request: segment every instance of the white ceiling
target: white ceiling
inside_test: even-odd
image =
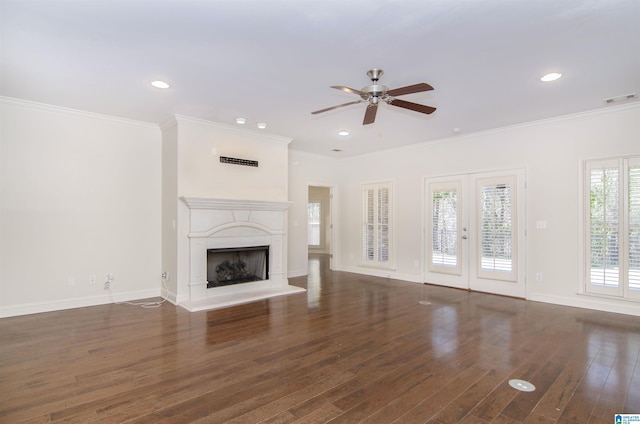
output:
[[[247,129],[259,122],[269,123],[265,132],[292,138],[293,149],[342,157],[606,107],[602,99],[640,92],[640,0],[631,0],[275,0],[0,0],[1,48],[0,95],[155,123],[159,123],[176,114],[231,124],[238,115],[248,118]],[[381,104],[374,124],[363,126],[364,103],[317,115],[309,112],[358,99],[356,95],[329,88],[333,84],[359,89],[371,83],[365,72],[373,67],[385,70],[380,83],[395,88],[423,81],[435,86],[435,91],[405,95],[402,99],[438,107],[431,116]],[[555,83],[542,83],[538,78],[551,70],[565,74]],[[172,88],[162,91],[148,84],[158,78],[170,83]],[[335,134],[341,128],[352,132],[344,139]]]

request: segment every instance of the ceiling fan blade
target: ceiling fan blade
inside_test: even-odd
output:
[[[427,91],[434,90],[432,86],[426,83],[419,83],[413,85],[392,89],[387,91],[387,94],[391,96],[396,96],[414,93]]]
[[[354,101],[338,105],[319,110],[310,113],[313,114],[317,114],[329,111],[338,108],[351,105],[356,104],[363,102],[363,100],[358,100]]]
[[[368,95],[368,93],[363,92],[359,90],[353,89],[349,87],[343,86],[329,86],[332,88],[347,92],[348,93],[356,94],[362,96],[367,97]]]
[[[395,106],[407,109],[426,114],[430,114],[434,112],[436,108],[429,106],[424,105],[406,101],[398,99],[391,99],[388,103]]]
[[[368,105],[365,114],[363,122],[363,125],[367,125],[373,123],[375,120],[376,115],[378,107],[378,106],[377,102],[376,104],[372,104]]]

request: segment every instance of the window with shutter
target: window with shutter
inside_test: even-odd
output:
[[[362,257],[364,264],[376,266],[391,267],[391,248],[392,222],[391,183],[380,183],[364,185],[362,190],[363,198]]]
[[[640,299],[640,157],[621,157],[613,159],[589,161],[585,162],[585,200],[589,200],[585,207],[586,255],[585,292],[615,296],[632,299]]]

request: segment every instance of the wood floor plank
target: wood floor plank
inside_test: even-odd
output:
[[[310,291],[221,309],[192,313],[168,303],[152,310],[115,304],[0,319],[0,423],[317,423],[544,424],[602,424],[612,422],[613,413],[636,413],[640,412],[640,317],[587,310],[328,270],[326,255],[311,256],[309,276],[294,278],[289,281]],[[509,378],[529,379],[536,387],[535,393],[518,392],[508,385]]]

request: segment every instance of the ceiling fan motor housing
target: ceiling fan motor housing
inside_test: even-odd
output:
[[[367,74],[370,78],[374,84],[362,88],[361,92],[368,94],[366,95],[361,95],[362,100],[369,100],[372,104],[377,104],[379,98],[385,98],[386,93],[389,89],[386,85],[376,84],[379,79],[384,73],[382,69],[375,68],[368,71]]]
[[[387,86],[379,84],[374,84],[362,88],[361,91],[367,95],[362,94],[361,99],[366,100],[373,98],[384,97],[389,89]]]

